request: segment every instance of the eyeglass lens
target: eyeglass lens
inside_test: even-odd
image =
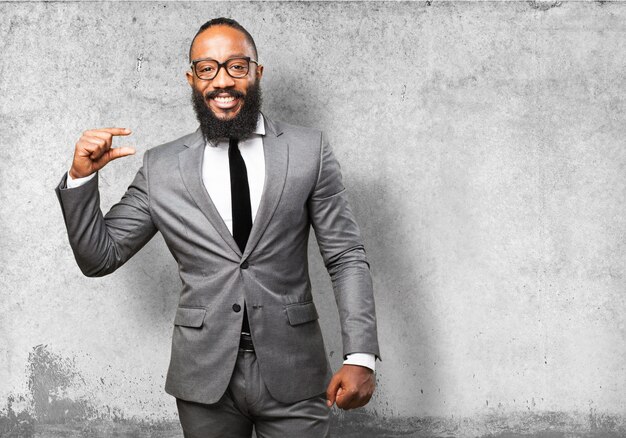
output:
[[[247,59],[239,58],[235,58],[226,61],[223,65],[229,75],[234,78],[240,78],[244,77],[248,74],[249,66],[249,62]],[[195,63],[195,67],[197,76],[202,79],[212,79],[217,75],[220,65],[217,61],[211,60],[204,60]]]

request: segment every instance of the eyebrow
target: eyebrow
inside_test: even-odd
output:
[[[237,54],[233,54],[228,58],[224,61],[235,58],[241,58],[248,57],[252,60],[254,60],[255,59],[251,56],[246,55],[242,53],[235,53]],[[203,60],[210,60],[219,62],[219,61],[215,59],[210,57],[205,57],[207,58],[200,58],[192,59],[191,62],[193,62]]]

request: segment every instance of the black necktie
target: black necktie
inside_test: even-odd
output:
[[[233,236],[242,253],[243,253],[251,231],[252,225],[252,219],[250,195],[246,166],[242,156],[238,148],[238,140],[232,137],[229,141],[229,148],[228,152],[230,173],[231,191],[232,224]],[[250,333],[246,307],[244,302],[244,310],[242,331]]]
[[[242,156],[238,148],[238,140],[232,137],[229,142],[229,159],[231,190],[232,218],[233,236],[243,254],[252,226],[252,218],[250,197],[248,180],[246,166]]]

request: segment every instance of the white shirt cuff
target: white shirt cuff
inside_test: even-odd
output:
[[[70,175],[68,170],[66,182],[66,186],[68,189],[71,188],[75,188],[80,186],[86,183],[94,177],[95,177],[96,173],[94,173],[85,177],[73,179]]]
[[[346,359],[344,360],[343,364],[356,365],[363,366],[369,368],[373,371],[375,371],[375,355],[371,353],[351,353],[353,354],[348,354]]]

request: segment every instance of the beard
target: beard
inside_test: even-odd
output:
[[[203,135],[207,141],[228,138],[236,138],[240,140],[248,138],[256,129],[262,101],[262,95],[259,82],[258,80],[248,88],[246,95],[239,91],[232,89],[227,89],[215,90],[204,95],[193,87],[192,92],[192,99],[193,107]],[[221,120],[217,118],[206,102],[209,99],[223,93],[227,93],[233,97],[238,98],[243,98],[243,104],[239,112],[233,119],[227,120]]]

